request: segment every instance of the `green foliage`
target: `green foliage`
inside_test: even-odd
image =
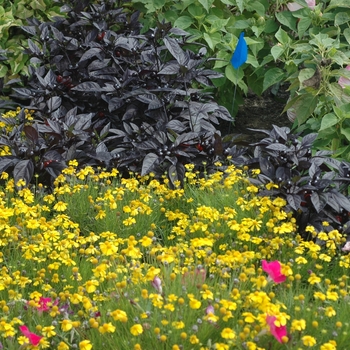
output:
[[[6,50],[8,59],[7,61],[2,61],[0,65],[0,78],[6,77],[5,80],[12,78],[19,74],[27,74],[28,72],[27,68],[28,56],[23,53],[23,48],[27,46],[27,39],[19,27],[26,24],[26,19],[34,17],[38,19],[47,20],[55,16],[60,15],[60,7],[58,2],[53,0],[16,0],[12,1],[4,0],[0,0],[0,50]]]
[[[335,151],[336,156],[349,158],[350,125],[346,106],[350,101],[350,88],[342,88],[338,83],[339,77],[350,78],[350,72],[344,68],[350,64],[350,54],[349,50],[350,34],[348,9],[350,5],[346,0],[316,1],[316,6],[310,8],[304,0],[297,0],[293,3],[286,1],[202,0],[190,1],[160,1],[156,5],[146,0],[133,0],[133,4],[144,12],[143,21],[146,27],[156,20],[170,21],[177,27],[184,29],[192,34],[192,40],[204,43],[210,48],[209,55],[220,60],[215,60],[214,68],[224,73],[225,77],[216,80],[217,100],[228,108],[232,109],[233,92],[232,83],[239,86],[237,99],[239,103],[242,95],[250,89],[258,95],[270,88],[276,90],[281,83],[286,82],[290,84],[291,97],[285,109],[292,118],[296,118],[295,127],[301,132],[320,132],[315,146]],[[244,31],[249,50],[247,63],[236,72],[229,62],[241,31]],[[292,5],[299,5],[299,9],[292,11]]]

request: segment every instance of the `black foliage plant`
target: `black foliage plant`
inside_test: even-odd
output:
[[[10,168],[22,170],[15,174],[25,175],[25,180],[29,183],[34,173],[45,174],[55,177],[70,159],[77,159],[80,165],[96,165],[119,168],[124,173],[131,171],[144,175],[152,172],[159,176],[167,173],[172,183],[184,178],[184,164],[191,162],[200,168],[204,160],[209,165],[224,155],[239,159],[243,153],[222,140],[217,127],[221,120],[231,122],[232,118],[226,109],[215,102],[209,93],[213,80],[221,75],[210,69],[210,59],[206,58],[206,48],[192,42],[189,34],[163,22],[143,35],[137,12],[126,13],[115,1],[98,1],[98,4],[88,5],[88,1],[66,1],[67,18],[57,18],[52,22],[43,23],[31,18],[23,29],[29,35],[27,52],[31,57],[30,75],[26,81],[13,81],[8,84],[12,87],[12,98],[33,111],[34,121],[28,126],[23,120],[9,135],[0,137],[0,144],[10,146],[13,155],[0,158],[0,173]]]
[[[301,138],[296,134],[291,133],[290,128],[274,126],[271,131],[261,130],[255,130],[264,133],[268,136],[255,144],[254,156],[249,162],[250,167],[260,169],[260,174],[255,178],[249,179],[255,184],[263,188],[259,194],[268,196],[284,198],[287,203],[286,209],[292,211],[297,221],[299,232],[305,239],[312,239],[306,229],[307,225],[311,225],[319,231],[326,229],[321,225],[324,220],[330,223],[329,230],[336,229],[348,236],[350,232],[350,202],[348,196],[348,188],[350,181],[350,163],[330,158],[331,152],[325,151],[318,151],[312,154],[312,144],[318,134],[309,134]]]

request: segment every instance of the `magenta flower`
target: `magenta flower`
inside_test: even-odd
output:
[[[346,242],[345,245],[340,249],[344,252],[350,252],[350,241]]]
[[[287,4],[288,9],[292,12],[296,11],[303,8],[303,6],[296,3],[292,2]],[[305,0],[308,7],[313,11],[316,5],[316,1],[314,0]]]
[[[153,287],[157,290],[157,292],[161,294],[162,292],[162,285],[161,287],[162,282],[160,278],[157,276],[156,275],[151,283]]]
[[[20,330],[25,337],[27,337],[31,345],[37,346],[38,345],[40,341],[43,337],[29,331],[28,327],[24,325],[23,325],[19,327]]]
[[[338,81],[339,85],[343,88],[345,88],[345,87],[350,85],[350,79],[344,77],[340,77]],[[349,71],[350,71],[350,65],[348,65],[345,69]]]
[[[266,321],[269,326],[270,330],[270,333],[275,337],[278,342],[282,343],[282,337],[287,336],[287,331],[286,326],[279,326],[279,327],[275,325],[276,317],[274,316],[267,315],[266,317]]]
[[[270,278],[276,283],[281,283],[285,281],[286,280],[286,276],[282,274],[281,269],[281,265],[279,261],[273,261],[269,263],[265,260],[262,260],[262,269],[267,273],[268,273]]]

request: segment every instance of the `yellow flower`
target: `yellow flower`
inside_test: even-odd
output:
[[[60,342],[57,347],[57,350],[69,350],[69,346],[65,343],[64,342]]]
[[[190,308],[193,309],[199,309],[201,306],[201,302],[194,298],[191,298],[189,304]]]
[[[61,327],[63,331],[69,331],[73,328],[72,321],[68,319],[63,319],[65,320],[61,321]]]
[[[141,324],[136,324],[134,325],[130,328],[130,330],[131,334],[135,336],[141,335],[143,332],[143,328]]]
[[[49,338],[56,335],[55,328],[54,326],[46,326],[48,327],[43,327],[42,329],[42,333],[45,337]]]
[[[299,320],[293,320],[292,323],[291,330],[294,331],[301,331],[305,329],[306,327],[306,321],[303,319]]]
[[[336,350],[336,342],[333,340],[330,341],[321,345],[320,350]]]
[[[101,334],[108,333],[114,333],[116,328],[115,326],[114,326],[110,323],[104,323],[103,325],[99,327],[99,331]]]
[[[128,318],[126,312],[122,310],[117,309],[112,312],[111,311],[111,315],[115,321],[120,321],[124,323],[127,322]]]
[[[306,335],[301,338],[304,345],[310,347],[314,346],[316,343],[316,339],[314,337],[307,335]]]
[[[61,212],[66,210],[67,208],[67,204],[64,202],[61,201],[57,202],[54,206],[54,210]]]
[[[81,341],[79,344],[79,349],[82,350],[91,350],[92,348],[92,346],[89,340],[83,340],[85,341]]]
[[[224,328],[221,333],[221,337],[225,339],[235,339],[236,336],[234,331],[230,328]]]

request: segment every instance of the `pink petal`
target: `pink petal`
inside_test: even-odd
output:
[[[162,285],[161,279],[157,276],[156,275],[151,283],[154,288],[160,293],[162,293],[162,288],[161,283]]]
[[[266,321],[270,328],[270,333],[275,337],[278,342],[282,343],[282,337],[287,335],[287,331],[286,326],[283,326],[277,327],[275,324],[276,317],[274,316],[267,315],[266,317]]]
[[[302,6],[296,3],[288,3],[287,6],[289,10],[289,11],[293,12],[298,10],[304,7],[302,7]]]
[[[299,3],[290,2],[292,3],[288,3],[287,6],[289,10],[290,11],[292,12],[304,8],[303,6],[298,4]],[[306,3],[311,10],[315,10],[314,9],[316,5],[316,1],[314,0],[305,0],[306,2]]]
[[[262,269],[267,273],[268,273],[275,283],[281,283],[285,281],[286,280],[286,276],[281,273],[281,266],[279,261],[273,261],[269,263],[265,260],[262,260]]]
[[[35,333],[30,332],[27,326],[23,325],[24,326],[20,326],[19,328],[23,335],[29,339],[31,345],[37,346],[38,345],[40,341],[43,337],[35,334]]]
[[[350,252],[350,241],[346,242],[346,244],[340,249],[344,252]]]

